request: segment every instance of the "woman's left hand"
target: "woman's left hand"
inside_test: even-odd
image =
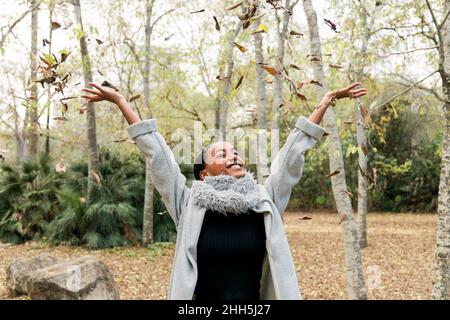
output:
[[[322,101],[324,103],[331,104],[336,100],[347,98],[353,99],[354,98],[358,98],[368,94],[368,90],[364,88],[360,88],[356,89],[354,88],[362,84],[360,83],[362,82],[357,82],[352,84],[347,87],[331,91],[326,94],[325,95]]]

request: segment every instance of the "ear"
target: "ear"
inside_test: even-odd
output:
[[[201,182],[202,181],[203,181],[206,176],[208,176],[208,172],[206,170],[202,170],[199,174]]]

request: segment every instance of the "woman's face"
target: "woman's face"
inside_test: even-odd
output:
[[[217,142],[209,147],[206,153],[205,158],[205,162],[206,164],[205,169],[200,172],[200,177],[203,181],[205,176],[228,175],[232,176],[237,178],[242,177],[246,174],[246,171],[244,162],[232,145],[228,143],[224,142]]]

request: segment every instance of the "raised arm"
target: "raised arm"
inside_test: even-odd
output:
[[[177,226],[183,209],[186,205],[188,200],[189,190],[186,186],[186,179],[181,173],[178,165],[172,152],[161,135],[157,130],[157,123],[155,119],[150,119],[141,121],[129,105],[123,95],[111,88],[97,85],[93,83],[88,83],[96,89],[83,89],[83,91],[91,94],[82,96],[89,101],[94,102],[106,100],[115,103],[119,108],[128,122],[127,132],[146,157],[150,164],[152,182],[160,194],[170,215]]]
[[[332,91],[324,95],[320,103],[315,109],[308,119],[302,116],[297,121],[295,127],[289,135],[286,142],[277,155],[270,168],[271,173],[266,181],[265,186],[274,203],[282,215],[288,203],[292,189],[299,181],[302,176],[306,151],[312,148],[320,140],[324,133],[324,129],[319,125],[329,105],[333,105],[335,100],[348,97],[353,98],[360,97],[368,93],[366,89],[353,89],[360,84],[359,82],[342,89]]]

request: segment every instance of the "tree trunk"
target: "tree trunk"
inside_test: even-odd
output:
[[[99,155],[98,150],[96,128],[95,106],[92,102],[87,104],[87,113],[86,111],[87,127],[88,153],[88,189],[87,204],[91,203],[92,197],[92,191],[96,182],[95,181],[95,175],[100,176],[99,167]],[[83,27],[80,0],[73,0],[74,10],[78,25],[83,34],[79,41],[80,41],[80,46],[82,62],[85,84],[92,82],[92,72],[90,59],[87,47],[86,38]]]
[[[37,80],[37,68],[38,64],[37,60],[38,48],[38,13],[39,9],[36,7],[38,0],[31,0],[30,5],[33,8],[31,18],[31,49],[30,60],[31,78],[30,80],[32,84],[30,99],[31,102],[27,109],[29,114],[28,143],[27,157],[34,158],[38,153],[39,124],[38,101],[38,88],[36,80]]]
[[[345,258],[347,271],[347,285],[348,297],[351,299],[367,299],[367,292],[364,279],[361,253],[358,238],[357,230],[350,199],[348,195],[345,191],[347,191],[343,161],[343,156],[341,144],[337,129],[335,113],[333,109],[329,108],[324,115],[324,125],[326,130],[329,134],[328,139],[328,150],[330,165],[330,173],[340,169],[340,173],[331,177],[332,187],[337,209],[342,221],[344,241]],[[311,54],[316,55],[319,61],[312,62],[315,79],[319,81],[323,84],[320,91],[322,96],[328,91],[325,79],[322,61],[321,46],[316,12],[312,4],[311,0],[303,0],[304,9],[307,20],[309,31]]]
[[[226,63],[226,69],[223,82],[223,95],[221,99],[220,109],[219,116],[219,131],[221,135],[220,140],[224,140],[226,137],[226,131],[227,119],[229,104],[229,96],[231,92],[231,84],[234,68],[234,58],[233,51],[234,47],[233,43],[236,39],[240,32],[242,26],[242,22],[238,22],[234,32],[228,42],[226,58],[225,65]]]
[[[432,296],[434,300],[444,300],[449,298],[450,290],[450,208],[450,115],[450,42],[450,21],[448,18],[441,29],[442,35],[442,41],[440,50],[440,57],[439,70],[441,75],[443,88],[446,100],[443,106],[444,124],[444,131],[439,189],[438,200],[438,206],[437,239],[435,274],[433,283]],[[445,13],[450,9],[450,1],[445,1]]]
[[[367,179],[364,173],[368,173],[368,154],[363,153],[368,149],[367,139],[361,110],[361,104],[358,98],[355,104],[355,117],[358,147],[358,225],[358,236],[360,247],[363,248],[367,247],[368,243],[367,238]],[[358,63],[357,65],[359,69],[356,74],[356,78],[352,80],[355,82],[362,81],[367,53],[368,43],[370,38],[371,26],[368,21],[368,14],[364,4],[360,3],[361,8],[364,31],[361,48],[358,54]]]
[[[51,106],[51,88],[49,85],[47,88],[47,111],[46,128],[47,132],[45,146],[45,153],[48,157],[50,154],[50,128]],[[51,55],[53,35],[52,23],[54,6],[53,0],[49,5],[49,36],[48,53]]]
[[[280,107],[283,103],[283,83],[284,79],[282,74],[280,72],[274,77],[273,102],[272,108],[271,131],[271,143],[272,151],[276,151],[279,150],[279,141],[280,119]],[[277,62],[276,64],[278,71],[282,71],[285,53],[285,46],[291,14],[285,10],[283,11],[281,20],[276,11],[277,27]],[[291,13],[298,1],[291,3],[291,0],[286,0],[284,6]],[[271,156],[272,160],[277,152],[273,152]]]
[[[145,109],[149,119],[152,115],[150,103],[150,78],[149,80],[151,63],[150,59],[151,55],[151,40],[152,32],[151,21],[153,12],[154,0],[146,0],[146,13],[145,36],[145,51],[144,55],[145,59],[144,64],[143,85]],[[146,161],[145,190],[143,220],[143,226],[142,243],[144,247],[153,242],[154,236],[153,216],[154,212],[153,204],[154,198],[154,187],[152,183],[150,165],[149,161]]]
[[[257,97],[258,113],[257,125],[258,129],[257,146],[257,177],[258,183],[263,184],[268,176],[269,172],[267,154],[267,123],[266,96],[265,71],[260,66],[256,65],[257,85]],[[255,60],[257,63],[264,62],[263,49],[263,41],[261,33],[256,33],[254,36],[255,56]]]

